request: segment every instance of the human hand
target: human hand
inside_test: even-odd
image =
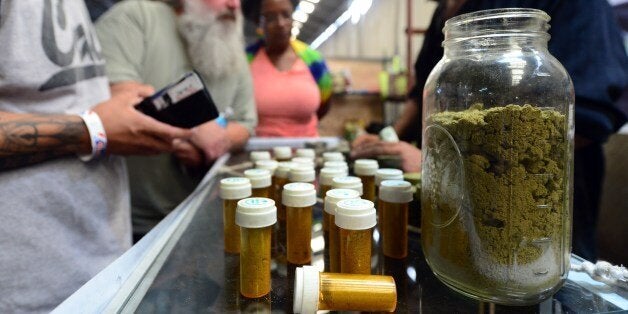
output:
[[[379,142],[380,140],[379,136],[374,134],[365,133],[361,135],[360,135],[354,139],[354,140],[351,144],[352,148],[358,147],[366,143],[368,143]]]
[[[364,158],[373,157],[381,155],[394,155],[400,157],[402,164],[402,168],[404,172],[421,172],[421,150],[414,146],[404,141],[394,143],[379,141],[377,142],[368,142],[353,148],[351,152],[351,158]]]
[[[231,141],[225,128],[222,127],[214,121],[210,121],[200,125],[192,129],[193,133],[191,139],[191,143],[203,151],[206,161],[211,162],[228,152],[231,147]]]
[[[134,82],[125,82],[112,86],[112,97],[108,100],[97,105],[92,110],[98,114],[103,124],[108,141],[107,148],[107,154],[129,155],[133,154],[144,155],[173,151],[172,141],[176,138],[185,139],[192,137],[192,131],[167,125],[137,111],[134,107],[146,97],[152,95],[154,91],[152,87]]]
[[[180,162],[188,168],[193,169],[198,169],[205,166],[205,160],[203,152],[198,148],[188,141],[179,139],[175,139],[173,142],[174,154]]]

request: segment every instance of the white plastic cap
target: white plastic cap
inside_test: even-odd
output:
[[[290,147],[286,146],[279,146],[273,148],[273,153],[276,159],[288,159],[292,158],[292,150]]]
[[[363,193],[363,185],[361,179],[357,177],[351,176],[346,176],[342,177],[336,177],[332,179],[332,188],[337,189],[350,189],[355,190],[360,193],[360,197]]]
[[[412,187],[411,183],[406,181],[400,180],[385,180],[380,183],[379,189],[379,199],[386,202],[393,203],[407,203],[413,200],[413,194]]]
[[[267,187],[271,185],[271,172],[266,169],[249,169],[244,171],[245,177],[251,181],[252,188],[256,189],[259,188],[263,188]]]
[[[360,195],[359,192],[351,189],[332,189],[327,191],[325,196],[324,207],[324,211],[331,215],[336,215],[336,205],[339,201],[347,199],[359,199]]]
[[[258,160],[260,161],[256,161],[255,164],[256,168],[261,169],[265,169],[270,171],[272,176],[273,175],[274,175],[275,170],[278,168],[278,162],[275,160]]]
[[[299,157],[304,157],[315,158],[316,156],[314,149],[302,148],[300,148],[296,150],[296,156]]]
[[[270,160],[271,158],[270,152],[266,151],[254,151],[250,152],[250,160],[254,162],[258,161],[259,160]]]
[[[288,178],[292,182],[315,182],[316,174],[314,168],[309,166],[300,164],[295,164],[290,170]]]
[[[349,168],[347,163],[344,161],[326,161],[328,162],[324,162],[324,168],[339,168],[344,169],[348,171]]]
[[[331,186],[332,184],[332,179],[336,177],[343,177],[348,175],[348,171],[344,169],[340,168],[323,168],[320,170],[319,179],[319,184],[322,185]]]
[[[323,159],[325,162],[328,161],[344,161],[345,159],[344,155],[342,153],[338,152],[327,152],[323,153]]]
[[[250,181],[248,178],[238,177],[231,177],[220,180],[220,198],[227,200],[237,200],[246,198],[252,196],[252,186]]]
[[[307,157],[295,157],[290,160],[295,164],[297,164],[310,167],[313,168],[315,167],[315,163],[314,159]]]
[[[376,171],[375,178],[375,186],[379,186],[382,181],[387,180],[403,180],[403,173],[401,170],[392,168],[381,168]]]
[[[376,225],[376,213],[373,202],[362,199],[350,199],[339,201],[336,205],[335,225],[346,230],[363,230],[371,228]]]
[[[392,126],[389,126],[384,128],[380,131],[379,135],[383,142],[399,142],[399,139],[397,134],[395,130]]]
[[[320,288],[320,274],[318,270],[315,266],[305,266],[301,267],[297,267],[295,272],[294,293],[294,297],[293,312],[296,313],[309,314],[316,313],[318,307]]]
[[[354,171],[356,175],[365,176],[374,176],[378,170],[379,166],[377,161],[372,159],[359,159],[355,161],[354,166]]]
[[[309,183],[303,183],[300,182],[296,183],[291,183],[284,185],[282,193],[282,201],[283,205],[291,207],[305,207],[314,205],[316,202],[316,191],[314,185]]]
[[[290,171],[294,165],[294,163],[290,162],[279,162],[277,168],[275,172],[275,176],[281,178],[288,178]]]
[[[273,200],[266,198],[247,198],[237,202],[237,204],[235,221],[237,225],[246,228],[261,228],[273,225],[277,220],[277,209]]]

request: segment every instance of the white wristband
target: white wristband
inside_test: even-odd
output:
[[[83,112],[80,116],[84,122],[88,130],[91,142],[92,149],[91,154],[79,155],[79,157],[82,161],[86,162],[98,157],[104,156],[106,151],[107,141],[105,130],[101,121],[99,117],[94,111],[90,110]]]

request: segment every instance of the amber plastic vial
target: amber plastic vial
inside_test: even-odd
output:
[[[273,154],[276,160],[281,162],[284,161],[289,161],[292,157],[292,150],[290,147],[286,146],[279,146],[273,148]]]
[[[266,151],[251,151],[249,155],[249,159],[254,163],[261,160],[271,160],[271,156],[270,152]]]
[[[255,162],[255,165],[257,169],[265,169],[269,171],[270,171],[271,177],[271,187],[270,198],[272,198],[275,202],[277,206],[278,201],[276,193],[277,189],[277,185],[276,181],[275,172],[277,170],[278,166],[278,162],[275,160],[263,160]]]
[[[394,312],[396,308],[397,296],[394,278],[390,276],[330,273],[321,273],[313,266],[303,266],[296,269],[295,277],[293,313],[312,314],[319,310],[344,311],[389,312]]]
[[[240,228],[235,223],[235,215],[237,207],[237,202],[252,195],[252,187],[249,179],[240,177],[223,178],[220,182],[220,195],[223,200],[223,217],[224,239],[224,248],[227,253],[240,253]]]
[[[252,189],[252,197],[256,197],[271,198],[272,188],[272,179],[270,171],[265,169],[249,169],[244,171],[244,176],[251,181]]]
[[[349,189],[333,189],[326,192],[324,204],[323,219],[324,224],[328,224],[329,228],[328,242],[326,242],[329,252],[329,268],[330,272],[340,272],[340,253],[339,230],[335,223],[336,204],[341,200],[350,199],[359,199],[359,194],[357,191]]]
[[[305,157],[313,159],[316,157],[316,154],[314,149],[304,148],[298,148],[296,151],[296,156],[299,157]]]
[[[348,175],[348,172],[346,170],[339,168],[321,168],[319,175],[319,195],[324,198],[326,194],[332,187],[332,179],[338,177],[343,177]],[[328,227],[324,224],[324,230],[328,232]]]
[[[339,227],[340,258],[341,272],[344,273],[367,274],[371,274],[371,249],[372,229],[376,224],[376,214],[373,202],[362,199],[352,199],[348,200],[341,200],[336,205],[335,225]]]
[[[385,224],[382,234],[383,252],[386,256],[399,259],[407,257],[408,233],[407,227],[408,225],[408,206],[413,198],[413,190],[410,182],[399,180],[386,180],[381,182],[379,190],[379,198],[383,206],[379,209]]]
[[[351,189],[357,191],[361,197],[363,194],[363,185],[361,180],[359,177],[349,176],[342,177],[336,177],[332,179],[332,189]]]
[[[345,161],[345,158],[343,154],[339,152],[326,152],[321,156],[323,156],[323,160],[324,162],[331,161]]]
[[[311,241],[312,219],[312,207],[316,202],[316,192],[313,184],[300,182],[286,184],[283,189],[282,198],[283,203],[286,208],[287,242],[287,261],[293,264],[300,265],[310,263],[311,259]]]
[[[363,198],[373,202],[375,202],[375,175],[379,167],[378,162],[372,159],[357,159],[354,164],[354,171],[355,175],[361,179],[363,186]]]
[[[282,194],[283,186],[289,182],[288,177],[289,177],[290,169],[295,165],[291,162],[279,162],[274,177],[276,181],[276,185],[275,190],[277,194],[277,200],[276,204],[278,209],[278,220],[283,221],[286,219],[285,208],[282,202]]]
[[[403,180],[403,173],[401,170],[392,168],[381,168],[376,171],[375,178],[375,183],[376,195],[379,196],[379,187],[382,181],[387,180]],[[381,216],[381,212],[379,209],[383,207],[379,198],[376,203],[377,204],[376,209],[377,207],[378,219],[378,225],[380,233],[383,233],[383,228],[385,227],[383,223],[383,217]]]
[[[276,209],[274,201],[268,198],[248,198],[238,202],[238,206],[236,212],[236,224],[241,227],[240,280],[240,293],[244,296],[250,298],[258,298],[267,295],[271,289],[271,271],[270,267],[271,255],[271,241],[272,227],[276,222]]]

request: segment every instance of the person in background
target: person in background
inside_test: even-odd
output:
[[[292,16],[294,5],[290,0],[261,0],[261,6],[259,23],[265,37],[247,48],[247,55],[252,73],[259,121],[256,131],[257,136],[264,137],[318,137],[318,121],[328,109],[332,88],[332,78],[323,59],[319,53],[298,40],[291,40]]]
[[[596,258],[595,238],[604,170],[604,157],[602,144],[627,121],[626,117],[614,104],[628,84],[628,57],[623,45],[620,31],[610,6],[605,0],[554,0],[550,1],[526,0],[448,0],[441,1],[435,12],[415,66],[416,83],[410,95],[411,101],[407,104],[403,119],[396,125],[403,140],[420,142],[422,119],[422,90],[430,72],[443,55],[442,41],[444,37],[441,31],[446,20],[456,15],[487,9],[514,7],[536,8],[547,12],[551,17],[549,33],[551,37],[548,46],[550,53],[559,60],[569,73],[575,87],[575,131],[573,237],[573,253],[593,262]],[[376,145],[377,140],[372,136],[365,136],[353,143],[353,157],[364,157],[372,153],[367,148]],[[421,160],[415,160],[419,165]]]
[[[123,158],[114,155],[147,154],[173,150],[172,142],[174,138],[186,139],[191,137],[191,131],[168,126],[138,112],[133,106],[154,91],[150,86],[131,84],[124,90],[110,90],[104,72],[104,61],[100,55],[100,47],[83,1],[68,1],[4,0],[0,5],[0,200],[0,313],[48,313],[131,246],[131,230],[128,182]]]
[[[101,17],[96,24],[96,29],[103,46],[102,54],[107,62],[106,72],[113,87],[123,88],[134,82],[148,83],[159,89],[175,81],[193,68],[201,75],[220,112],[233,111],[224,128],[216,121],[205,123],[193,129],[193,137],[188,141],[175,141],[175,153],[148,157],[127,158],[130,179],[134,238],[138,240],[187,197],[198,184],[210,164],[225,153],[242,149],[253,132],[257,122],[250,74],[243,50],[242,20],[239,0],[185,0],[180,3],[166,3],[159,1],[124,1],[117,4]]]
[[[103,14],[117,2],[120,0],[85,0],[85,3],[89,12],[90,17],[93,23]]]

